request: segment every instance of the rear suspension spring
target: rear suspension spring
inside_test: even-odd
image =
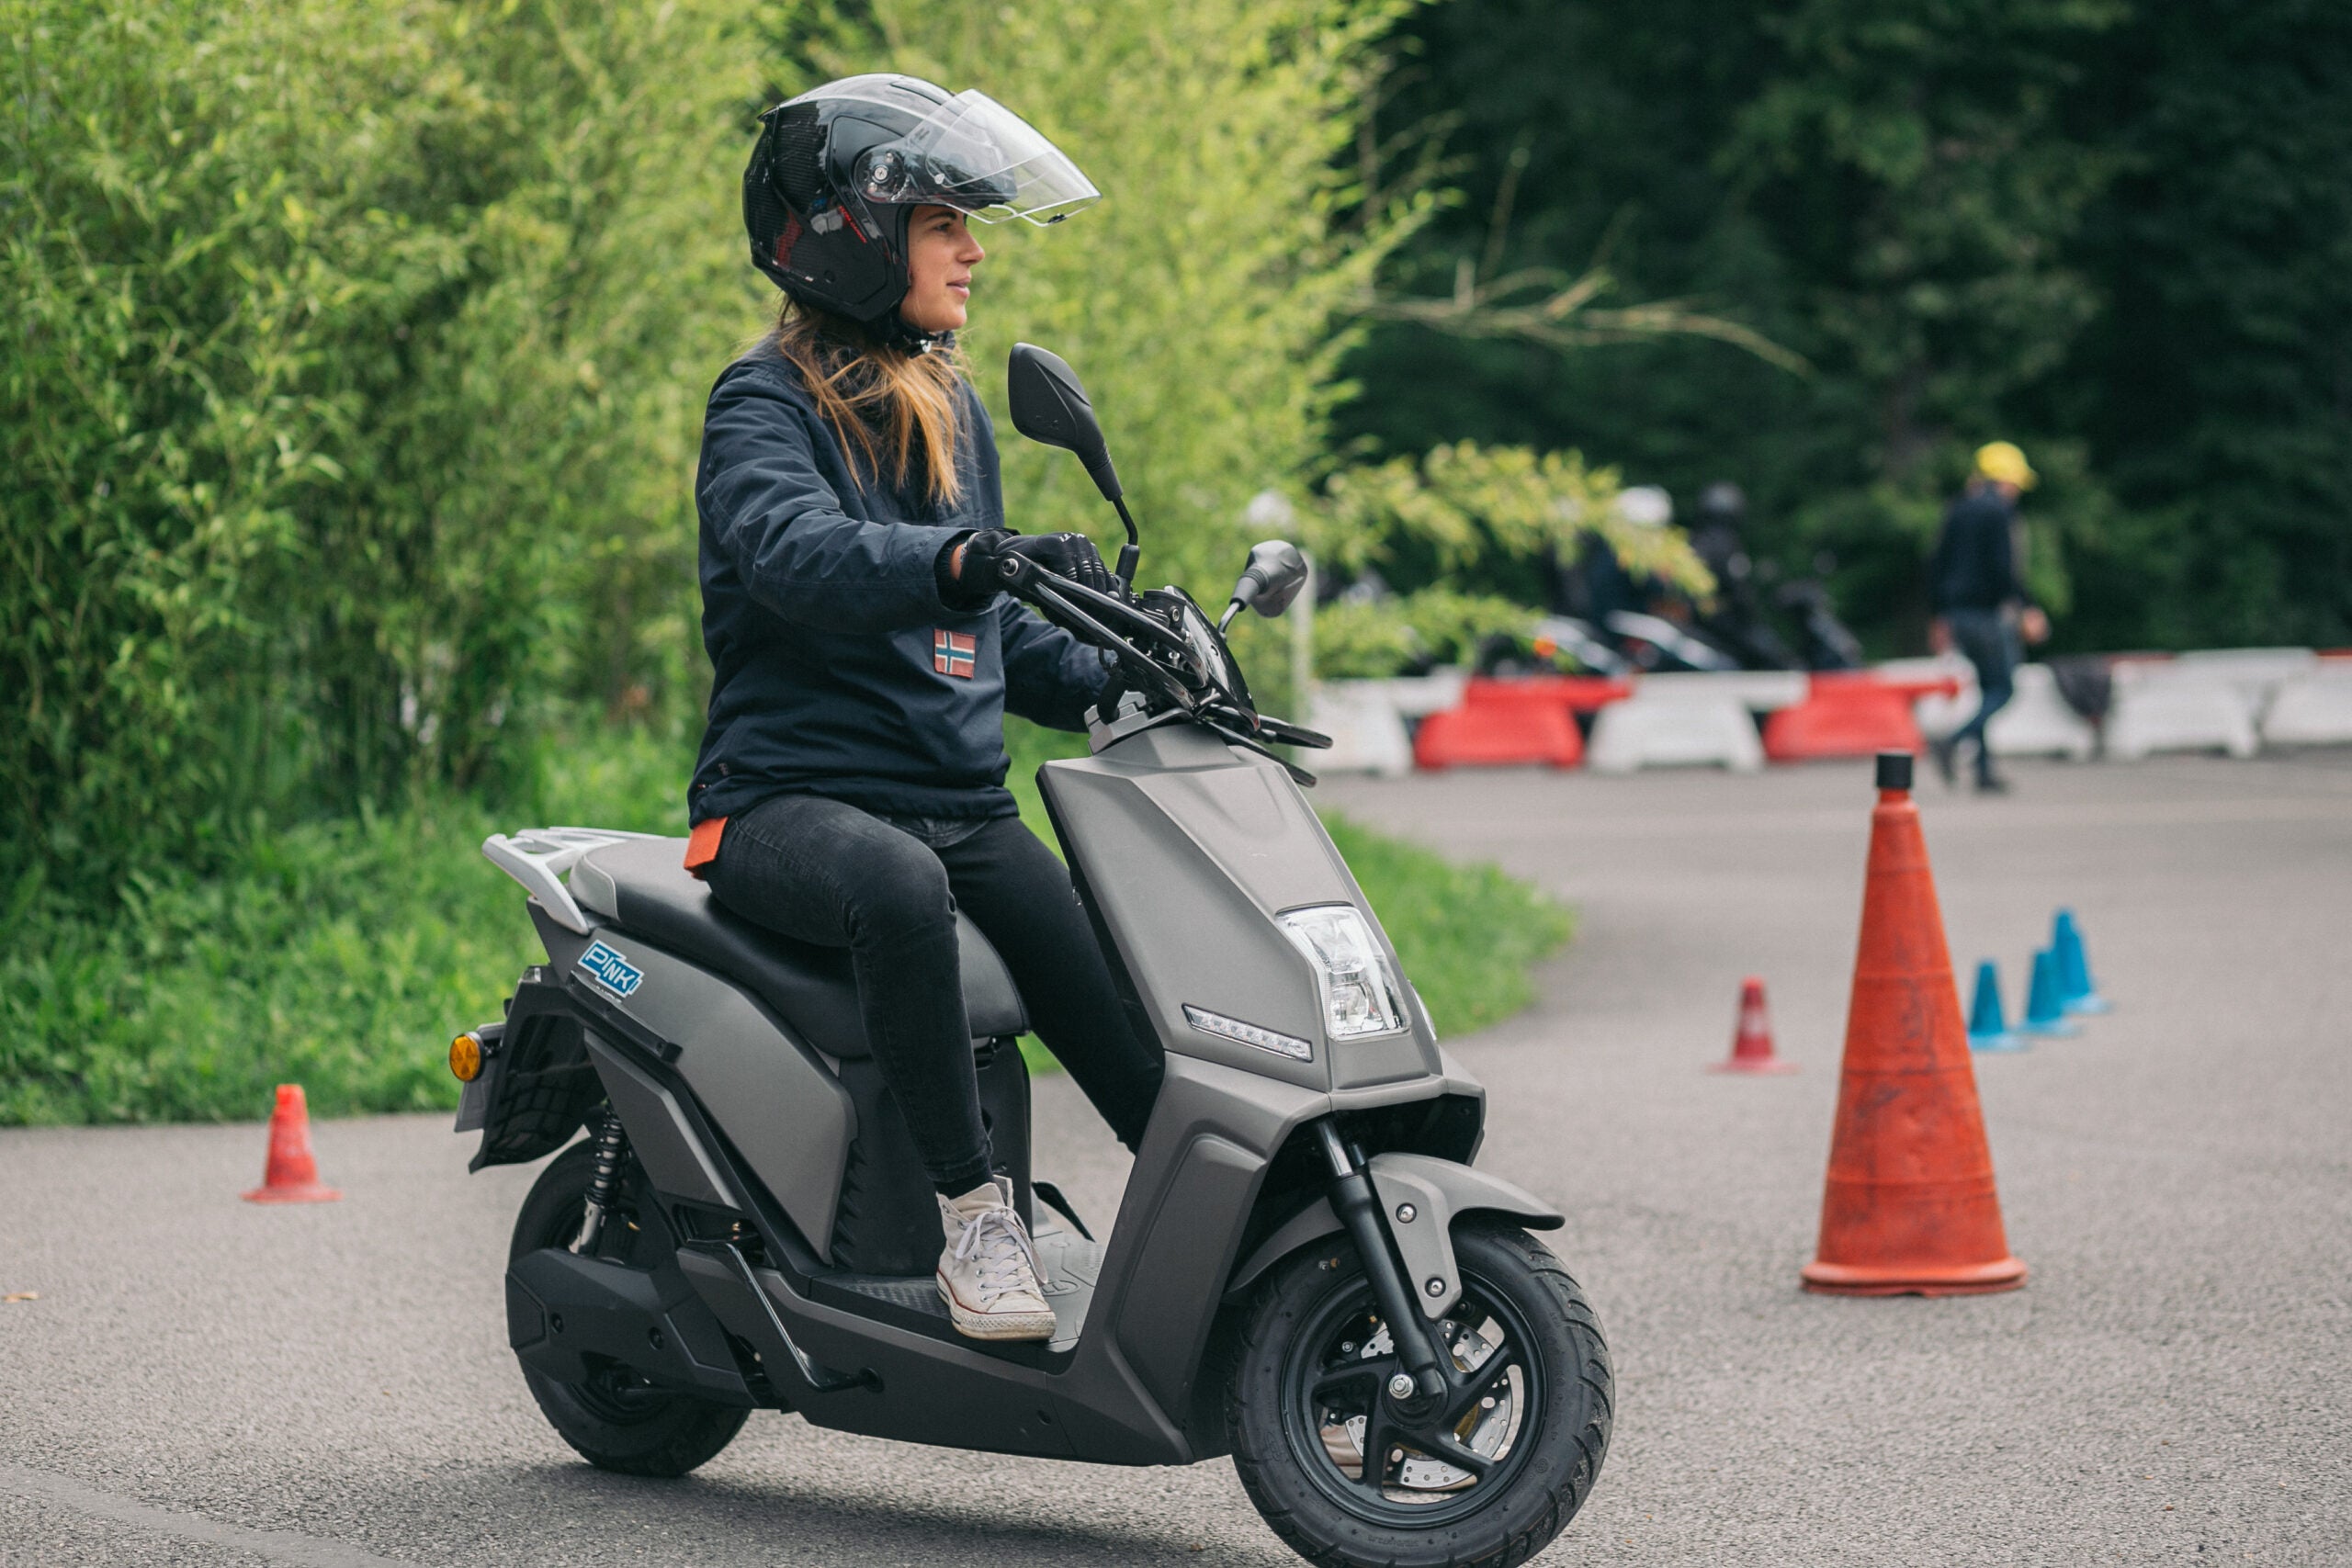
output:
[[[604,1111],[595,1136],[591,1179],[584,1200],[582,1227],[570,1250],[580,1255],[593,1255],[602,1235],[616,1190],[621,1164],[627,1153],[623,1125],[616,1113],[608,1107]]]

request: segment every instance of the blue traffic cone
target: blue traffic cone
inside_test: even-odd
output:
[[[1988,959],[1979,964],[1968,1029],[1968,1040],[1972,1052],[2016,1052],[2029,1049],[2029,1043],[2007,1029],[1996,964]]]
[[[2066,1018],[2061,991],[2058,961],[2053,949],[2038,950],[2034,958],[2026,1015],[2020,1027],[2025,1033],[2055,1037],[2070,1037],[2080,1033],[2080,1025]]]
[[[2111,1004],[2099,994],[2088,969],[2086,949],[2072,910],[2062,908],[2056,912],[2052,946],[2058,962],[2061,1001],[2066,1013],[2080,1015],[2104,1014],[2111,1010]]]

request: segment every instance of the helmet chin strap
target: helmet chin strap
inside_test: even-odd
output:
[[[913,355],[927,354],[953,343],[954,333],[930,333],[917,330],[902,315],[904,294],[877,318],[865,323],[868,332],[883,345],[898,348]],[[911,248],[910,235],[913,208],[900,205],[893,211],[892,237],[910,290],[912,281],[909,265]]]
[[[916,355],[943,350],[952,345],[955,340],[953,330],[935,333],[921,332],[906,322],[899,308],[895,306],[884,317],[866,324],[869,332],[882,344]]]

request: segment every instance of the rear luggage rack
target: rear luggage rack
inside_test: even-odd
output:
[[[591,923],[560,879],[588,852],[612,843],[662,837],[657,834],[571,827],[554,827],[523,830],[515,835],[493,834],[481,845],[484,855],[519,884],[563,927],[580,935],[591,934]]]

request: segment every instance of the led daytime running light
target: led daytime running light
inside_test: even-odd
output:
[[[1214,1036],[1247,1044],[1300,1061],[1312,1060],[1313,1051],[1311,1042],[1210,1011],[1189,1004],[1183,1004],[1184,1016],[1194,1030]]]

